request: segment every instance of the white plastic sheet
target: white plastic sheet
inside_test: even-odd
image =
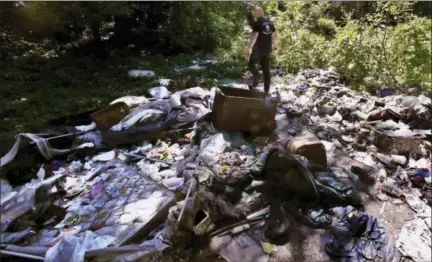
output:
[[[140,78],[151,77],[155,76],[155,75],[154,71],[150,70],[130,70],[128,73],[129,76],[133,78]]]
[[[65,262],[79,262],[84,261],[84,258],[86,250],[99,249],[104,248],[111,244],[115,238],[111,236],[98,236],[94,233],[90,231],[86,231],[84,234],[79,237],[72,235],[65,235],[61,241],[60,241],[54,246],[48,250],[45,256],[44,262],[56,262],[60,261]]]
[[[411,257],[414,261],[432,261],[431,250],[431,241],[432,237],[431,224],[431,208],[425,204],[424,212],[420,212],[415,219],[407,222],[402,228],[399,236],[396,242],[396,246],[403,256]]]

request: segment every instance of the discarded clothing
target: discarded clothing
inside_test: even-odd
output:
[[[301,156],[290,154],[277,150],[272,150],[266,159],[262,173],[263,179],[265,179],[270,192],[268,193],[280,196],[295,197],[299,199],[310,200],[318,200],[320,196],[315,182],[314,177],[308,169],[308,160]]]
[[[362,202],[353,186],[342,183],[332,171],[327,172],[322,172],[314,173],[314,175],[317,187],[320,193],[321,201],[322,203],[339,205],[342,204],[346,204],[356,206],[362,204]]]
[[[308,226],[315,228],[327,228],[331,225],[332,221],[332,216],[322,207],[315,205],[308,205],[304,206],[304,205],[298,209],[300,218],[302,222]]]
[[[337,207],[332,209],[334,215],[331,228],[324,235],[325,250],[331,255],[339,257],[341,262],[366,261],[372,261],[391,262],[397,254],[392,240],[379,221],[375,218],[357,210],[350,206],[345,207]]]

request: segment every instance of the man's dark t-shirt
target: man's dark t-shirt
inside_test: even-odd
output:
[[[254,23],[253,28],[253,32],[257,32],[259,33],[255,44],[253,48],[253,52],[260,54],[270,54],[272,51],[272,33],[276,31],[275,30],[273,23],[269,19],[265,18],[260,18]]]

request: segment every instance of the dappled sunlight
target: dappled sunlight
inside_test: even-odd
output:
[[[0,79],[0,164],[1,258],[7,262],[25,258],[48,261],[264,261],[373,261],[390,262],[408,258],[418,262],[431,261],[431,142],[432,104],[431,93],[431,2],[325,2],[292,1],[244,2],[90,2],[4,2],[0,4]]]

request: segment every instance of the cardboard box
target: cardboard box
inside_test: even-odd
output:
[[[123,102],[117,102],[119,103],[112,104],[98,111],[91,114],[91,118],[93,119],[96,124],[98,130],[103,131],[107,131],[114,125],[120,122],[129,112],[129,107]]]
[[[219,86],[216,93],[213,106],[213,122],[215,127],[220,131],[249,132],[256,134],[267,134],[273,131],[276,126],[275,118],[277,103],[273,100],[268,103],[265,102],[263,92],[254,91],[224,86]]]

